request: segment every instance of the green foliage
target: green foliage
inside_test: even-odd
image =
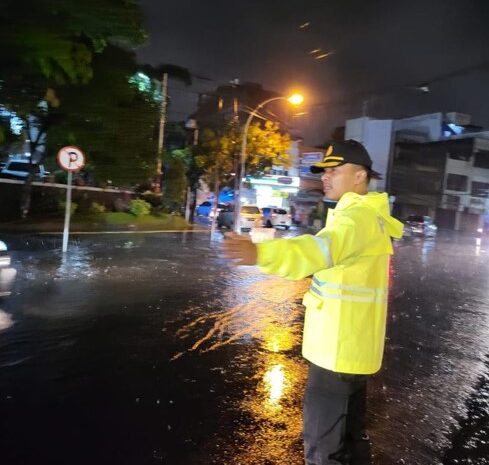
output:
[[[187,173],[187,161],[185,157],[185,152],[177,150],[170,152],[166,152],[164,155],[163,196],[162,203],[163,209],[168,212],[179,212],[184,203],[187,184],[186,171]]]
[[[70,137],[69,143],[81,147],[87,155],[88,164],[86,169],[91,169],[91,173],[96,180],[103,182],[110,179],[113,185],[128,187],[146,180],[154,172],[157,148],[154,136],[158,119],[158,105],[150,95],[140,92],[137,85],[128,83],[128,77],[135,66],[134,54],[112,47],[108,47],[103,54],[97,55],[93,64],[94,78],[86,85],[61,89],[60,96],[66,116],[62,123],[51,129],[48,139],[48,148],[51,153],[56,153],[62,146],[67,145],[67,133]]]
[[[129,210],[131,214],[137,217],[142,216],[149,215],[151,211],[151,205],[147,202],[141,199],[133,199],[132,201],[131,199]]]
[[[73,202],[71,202],[70,207],[70,216],[73,216],[76,211],[77,211],[78,205],[77,203]],[[58,204],[60,212],[64,213],[66,209],[66,202],[67,201],[61,200]]]
[[[195,159],[196,165],[204,171],[204,179],[213,189],[217,179],[220,185],[228,184],[232,178],[231,174],[234,170],[234,160],[239,158],[242,144],[242,134],[240,128],[233,124],[228,124],[220,129],[213,129],[207,128],[202,131],[201,140],[196,152]],[[251,124],[248,131],[246,161],[246,174],[262,173],[274,165],[290,166],[288,151],[291,141],[289,135],[281,132],[278,124],[267,121],[264,125],[257,123]]]
[[[65,184],[67,183],[67,172],[63,170],[56,170],[54,173],[56,183]]]
[[[90,205],[89,210],[88,208],[89,213],[97,214],[100,213],[104,213],[106,212],[106,208],[105,205],[96,202],[92,202]]]
[[[35,212],[39,214],[40,213],[44,216],[52,216],[50,215],[61,216],[64,212],[64,203],[61,209],[60,202],[65,200],[66,196],[64,189],[58,189],[40,188],[35,190],[35,192],[32,198],[32,207]]]
[[[97,215],[97,223],[106,225],[119,226],[125,225],[128,226],[134,226],[138,228],[145,229],[188,229],[189,227],[188,223],[182,218],[175,215],[161,214],[157,216],[149,215],[136,217],[130,213],[114,212],[105,212]],[[93,225],[94,218],[93,215],[86,217],[77,217],[75,221],[80,222],[86,221]]]
[[[290,158],[288,152],[291,142],[290,135],[281,133],[279,124],[267,121],[262,126],[258,123],[251,124],[248,132],[247,149],[247,157],[246,164],[248,168],[246,172],[251,173],[262,172],[273,165],[286,166],[290,166]]]
[[[17,74],[23,74],[18,72],[19,64],[29,76],[42,76],[52,82],[60,84],[69,83],[87,83],[92,77],[91,63],[94,54],[102,52],[109,43],[125,44],[132,47],[142,44],[146,37],[142,27],[142,17],[138,2],[118,0],[85,0],[81,2],[74,0],[27,0],[20,2],[13,0],[4,0],[0,17],[0,42],[2,46],[2,71],[17,68]],[[15,75],[3,72],[0,78],[9,80]]]
[[[221,185],[228,183],[232,178],[231,173],[233,172],[234,158],[239,151],[240,141],[239,129],[234,125],[230,124],[219,130],[209,128],[205,128],[201,134],[200,143],[196,150],[195,163],[204,173],[203,178],[214,190],[216,181]]]
[[[132,48],[143,43],[145,38],[142,26],[142,16],[137,0],[85,0],[81,2],[74,0],[3,0],[0,12],[0,101],[8,110],[13,111],[24,120],[26,127],[33,117],[38,118],[33,123],[39,130],[39,134],[44,134],[63,120],[76,117],[78,109],[67,107],[59,96],[67,87],[75,85],[83,86],[93,80],[95,63],[109,46]],[[25,217],[29,213],[32,176],[28,176],[24,185],[20,206],[21,216]],[[141,154],[135,153],[136,177],[141,175],[141,168],[147,174],[146,160],[138,160]],[[70,132],[66,131],[51,148],[55,154],[56,149],[68,143]],[[36,151],[38,142],[26,134],[31,140],[31,153]],[[111,79],[105,76],[105,88],[111,88]],[[91,119],[85,114],[79,113],[85,118],[82,123],[92,123]],[[130,71],[127,75],[133,73],[135,61],[133,57]],[[128,127],[120,125],[116,128],[128,131]],[[108,141],[105,137],[105,150],[109,151]],[[141,138],[147,137],[147,133],[142,132]],[[93,99],[98,96],[88,96],[88,100]],[[53,138],[48,133],[48,143]],[[124,102],[119,99],[119,103],[122,107]],[[78,133],[75,140],[81,140]],[[144,146],[141,153],[147,153]],[[70,123],[64,128],[69,129]]]
[[[140,198],[146,201],[147,202],[154,208],[160,207],[162,202],[162,194],[158,193],[150,192],[145,192],[140,195]]]

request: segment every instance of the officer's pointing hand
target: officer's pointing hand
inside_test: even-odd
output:
[[[257,260],[257,247],[250,239],[232,232],[225,233],[225,239],[222,243],[221,249],[223,258],[232,259],[237,259],[236,265],[255,265]]]

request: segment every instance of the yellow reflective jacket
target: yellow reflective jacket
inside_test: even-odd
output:
[[[329,210],[325,228],[314,235],[304,235],[289,239],[278,239],[258,244],[258,258],[257,263],[262,271],[295,280],[313,275],[311,286],[303,300],[306,309],[303,339],[303,356],[316,365],[336,372],[358,374],[369,374],[377,372],[381,366],[384,347],[387,304],[389,256],[393,253],[391,237],[398,238],[402,236],[403,224],[390,215],[387,193],[369,193],[365,195],[346,193],[341,198],[334,210]]]

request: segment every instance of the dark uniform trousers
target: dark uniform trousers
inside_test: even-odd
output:
[[[307,385],[304,400],[304,449],[306,465],[371,465],[370,445],[366,431],[365,419],[366,413],[366,391],[367,375],[356,375],[336,373],[310,363]]]

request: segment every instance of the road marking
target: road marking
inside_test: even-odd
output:
[[[145,234],[168,233],[185,233],[189,232],[194,233],[200,233],[204,232],[209,233],[209,230],[201,229],[203,230],[197,229],[199,230],[167,230],[145,231],[128,230],[126,231],[88,231],[70,232],[70,234],[81,235],[111,234]],[[62,235],[64,232],[40,232],[38,233],[32,233],[39,235]]]

